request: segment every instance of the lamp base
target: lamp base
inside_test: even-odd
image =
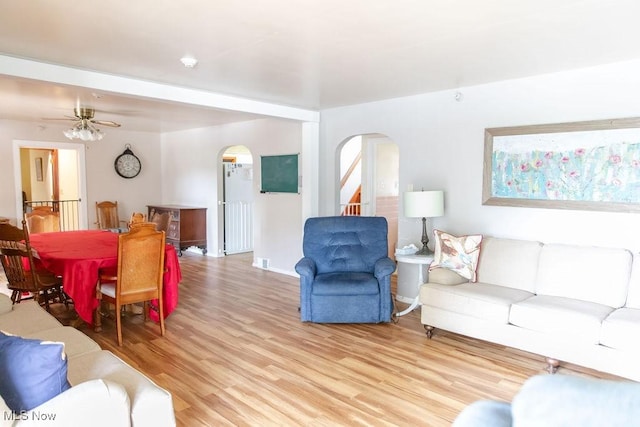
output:
[[[433,251],[430,250],[427,245],[429,241],[427,233],[426,220],[425,216],[422,219],[422,234],[421,241],[423,245],[421,249],[415,254],[418,255],[433,255]]]
[[[423,246],[423,248],[416,252],[414,255],[429,256],[433,256],[434,254],[435,253],[426,246]]]

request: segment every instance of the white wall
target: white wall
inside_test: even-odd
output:
[[[161,179],[160,138],[157,134],[136,132],[129,132],[123,129],[106,129],[107,134],[102,141],[86,142],[86,181],[88,197],[86,201],[89,228],[95,228],[95,202],[102,200],[118,200],[121,219],[126,219],[134,211],[146,212],[146,205],[159,202],[161,198]],[[49,126],[41,128],[25,122],[5,120],[0,120],[0,197],[0,216],[15,218],[17,209],[16,203],[14,170],[13,157],[13,140],[40,141],[64,144],[70,141],[62,135],[63,126]],[[114,169],[115,158],[123,152],[127,143],[142,161],[142,172],[134,179],[124,179],[117,175]]]
[[[208,250],[211,255],[221,256],[223,252],[222,241],[222,208],[217,204],[222,198],[220,162],[225,149],[230,146],[243,145],[249,149],[253,157],[254,181],[254,258],[269,258],[271,270],[292,273],[295,264],[301,256],[302,208],[301,194],[260,194],[260,155],[292,154],[301,152],[302,125],[298,122],[274,119],[262,119],[214,127],[167,133],[162,136],[163,178],[162,183],[163,193],[162,202],[207,207]]]
[[[321,112],[320,170],[320,215],[329,215],[335,212],[336,194],[336,149],[341,142],[356,134],[377,133],[387,135],[400,149],[400,192],[404,192],[410,184],[427,190],[440,189],[445,190],[445,216],[432,220],[435,227],[455,233],[482,233],[488,235],[539,240],[545,242],[560,242],[625,247],[636,251],[640,250],[640,214],[482,206],[483,145],[485,128],[640,116],[640,60],[605,66],[457,89],[464,95],[461,103],[455,100],[455,91],[447,91],[325,110]],[[420,230],[417,220],[404,218],[400,209],[399,244],[418,243]]]

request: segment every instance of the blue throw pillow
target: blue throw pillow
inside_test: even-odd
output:
[[[71,387],[67,379],[67,362],[63,343],[50,342],[10,335],[0,332],[0,394],[9,408],[15,412],[28,411],[51,399]]]

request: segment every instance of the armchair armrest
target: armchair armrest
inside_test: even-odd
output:
[[[317,270],[315,262],[310,258],[304,256],[295,266],[295,270],[300,276],[312,278],[316,276]]]
[[[34,419],[47,420],[44,424],[48,426],[80,427],[91,425],[131,426],[131,418],[130,400],[124,387],[120,384],[99,379],[84,382],[74,386],[62,393],[30,411],[24,414],[20,421],[15,424],[16,426],[31,425]],[[36,414],[39,418],[32,417],[31,413]]]
[[[387,276],[389,276],[396,270],[396,265],[394,261],[388,257],[379,259],[374,266],[374,276],[379,280]]]

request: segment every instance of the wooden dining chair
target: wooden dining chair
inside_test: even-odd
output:
[[[130,229],[132,225],[139,224],[146,222],[146,215],[143,213],[138,212],[134,212],[131,216],[128,225]]]
[[[172,217],[171,212],[165,212],[160,214],[154,212],[154,213],[150,221],[156,225],[156,230],[161,231],[168,232],[169,225],[171,222]]]
[[[141,223],[129,231],[118,236],[118,262],[115,274],[104,273],[100,274],[96,293],[99,300],[112,303],[115,307],[117,338],[118,345],[122,346],[122,325],[121,312],[124,305],[144,302],[144,317],[146,322],[148,318],[151,300],[158,300],[157,306],[161,337],[165,335],[165,330],[163,306],[163,284],[165,245],[165,233],[161,231],[156,231],[154,223]],[[96,320],[100,313],[100,303],[96,312]]]
[[[126,226],[127,222],[119,220],[118,207],[118,201],[103,201],[101,202],[96,202],[96,215],[97,221],[96,223],[99,229],[117,229],[121,227]]]
[[[52,212],[53,210],[53,206],[47,205],[41,205],[37,206],[32,206],[31,208],[34,213],[36,211],[41,212]]]
[[[8,283],[8,287],[12,292],[11,299],[14,305],[24,299],[25,294],[34,299],[50,311],[50,302],[68,302],[62,288],[62,279],[36,265],[34,258],[34,252],[31,246],[25,219],[22,221],[22,229],[7,223],[0,223],[0,260],[6,275]]]
[[[53,232],[60,231],[60,217],[59,212],[55,212],[43,209],[39,209],[31,212],[25,213],[25,218],[28,231],[32,234],[46,232]]]
[[[146,220],[146,215],[143,213],[139,212],[135,212],[131,214],[130,222],[145,222]]]

